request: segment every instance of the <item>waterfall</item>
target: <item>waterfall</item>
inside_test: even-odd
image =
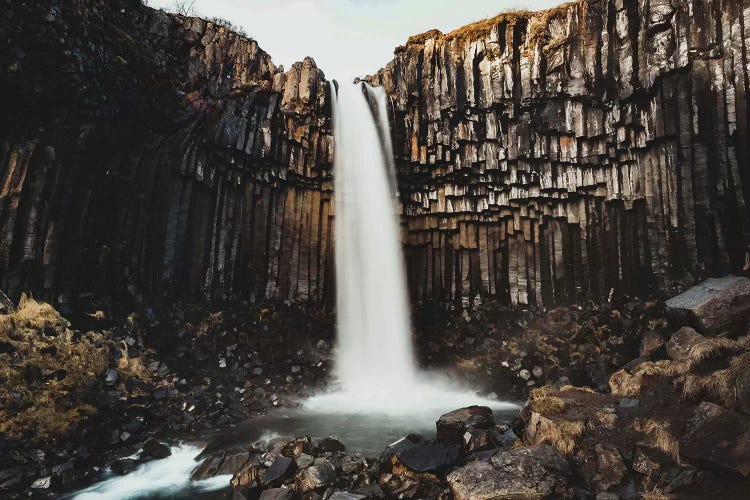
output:
[[[408,302],[396,207],[395,175],[386,108],[386,97],[384,91],[361,85],[340,85],[338,96],[332,91],[335,138],[335,245],[338,333],[338,348],[335,368],[337,377],[345,391],[356,392],[415,382],[416,372],[411,339],[411,327],[407,306]],[[368,94],[376,104],[377,123],[368,99]],[[384,127],[379,131],[378,122]]]
[[[517,408],[514,404],[480,398],[471,391],[462,389],[439,373],[425,373],[418,370],[411,338],[411,325],[397,210],[396,178],[385,91],[362,84],[344,85],[331,89],[335,140],[335,246],[337,301],[337,346],[335,358],[335,376],[341,387],[336,391],[314,396],[304,403],[306,409],[321,414],[351,414],[382,415],[407,417],[414,422],[433,422],[441,413],[472,404],[483,404],[496,409]]]

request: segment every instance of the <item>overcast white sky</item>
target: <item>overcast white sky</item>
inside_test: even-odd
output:
[[[471,22],[495,15],[504,10],[522,8],[537,10],[560,4],[562,0],[195,0],[196,13],[203,17],[222,17],[243,28],[273,59],[274,63],[289,68],[292,63],[310,55],[329,78],[343,79],[373,73],[392,59],[394,47],[404,43],[408,36],[436,28],[446,32]],[[151,7],[171,9],[176,0],[149,0]]]

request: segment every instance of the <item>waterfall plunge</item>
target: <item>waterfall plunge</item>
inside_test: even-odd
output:
[[[361,85],[340,85],[338,100],[334,92],[335,162],[335,245],[338,329],[339,333],[336,366],[336,374],[345,391],[356,392],[369,390],[375,387],[414,383],[416,376],[413,358],[403,260],[401,252],[398,223],[395,212],[395,193],[386,154],[391,154],[389,133],[381,134]],[[379,122],[388,124],[383,90],[365,87],[367,92],[378,104]]]
[[[335,373],[342,388],[337,392],[317,396],[307,401],[305,408],[326,413],[367,413],[423,415],[427,422],[446,411],[473,404],[483,404],[497,409],[514,408],[513,404],[487,400],[457,388],[438,374],[419,372],[414,358],[403,260],[396,209],[396,184],[387,113],[386,96],[383,90],[360,84],[352,85],[339,85],[338,93],[332,88],[335,142],[335,243],[338,333]]]

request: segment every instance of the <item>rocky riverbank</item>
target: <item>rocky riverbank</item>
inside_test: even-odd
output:
[[[240,301],[210,308],[177,304],[160,315],[147,308],[141,313],[124,314],[89,296],[80,298],[76,309],[60,307],[76,319],[72,324],[48,304],[24,297],[17,308],[0,317],[0,488],[3,498],[26,497],[28,493],[51,496],[97,481],[114,459],[134,454],[149,437],[201,436],[204,431],[227,428],[276,407],[291,406],[324,387],[329,377],[332,324],[329,318],[316,318],[282,304],[256,308]]]
[[[347,454],[344,445],[332,437],[315,444],[308,438],[280,438],[233,453],[223,451],[208,458],[195,472],[198,479],[232,461],[234,498],[326,498],[349,499],[390,498],[453,498],[459,500],[569,498],[623,499],[650,498],[744,498],[750,483],[750,339],[747,322],[750,311],[750,279],[728,278],[708,281],[667,302],[666,310],[673,326],[650,318],[649,323],[660,328],[642,333],[637,356],[609,376],[605,372],[606,386],[597,387],[598,376],[579,388],[563,381],[533,389],[519,416],[509,426],[496,424],[488,407],[467,407],[442,416],[436,422],[435,438],[410,435],[386,447],[381,457],[368,459]],[[687,319],[704,333],[681,323]],[[571,357],[579,348],[569,342]],[[717,331],[708,325],[722,325]]]
[[[510,311],[485,307],[427,322],[421,314],[416,338],[427,366],[446,368],[455,378],[467,379],[485,396],[528,401],[515,421],[494,422],[485,410],[469,410],[440,419],[437,436],[408,436],[378,457],[356,457],[333,439],[322,443],[292,436],[217,451],[195,473],[196,480],[233,472],[238,498],[263,496],[326,498],[336,491],[340,498],[506,498],[503,488],[515,488],[510,478],[527,469],[524,498],[562,497],[636,498],[640,495],[685,498],[716,490],[732,495],[747,485],[750,451],[744,437],[750,430],[750,399],[747,382],[750,348],[747,332],[748,281],[743,278],[708,283],[697,296],[720,297],[694,308],[684,301],[631,301],[561,308],[546,312]],[[0,487],[4,497],[52,496],[100,481],[106,468],[124,474],[155,455],[145,452],[138,461],[121,459],[135,454],[149,438],[204,440],[204,432],[226,429],[278,407],[292,407],[327,384],[331,363],[332,320],[282,305],[253,306],[239,301],[212,308],[176,304],[168,310],[124,314],[120,307],[87,295],[61,308],[74,322],[68,321],[49,305],[27,298],[0,317],[1,439]],[[465,429],[445,426],[467,412]],[[716,283],[730,283],[726,291],[717,291]]]

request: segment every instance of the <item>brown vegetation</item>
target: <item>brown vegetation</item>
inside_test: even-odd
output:
[[[71,424],[78,422],[97,410],[82,401],[81,394],[87,382],[101,376],[107,368],[109,359],[109,350],[93,332],[83,334],[71,330],[68,322],[50,305],[22,295],[17,312],[0,316],[0,343],[3,347],[0,356],[0,432],[12,439],[36,438],[41,439],[54,438],[67,431]]]

